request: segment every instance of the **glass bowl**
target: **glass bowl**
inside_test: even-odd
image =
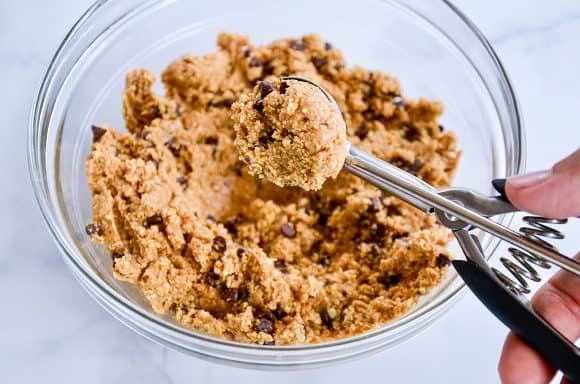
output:
[[[376,330],[351,338],[305,346],[260,346],[220,340],[180,326],[170,318],[156,315],[136,288],[113,278],[110,258],[103,249],[92,244],[83,229],[91,217],[91,200],[84,169],[84,162],[91,145],[90,124],[108,122],[118,129],[124,128],[121,113],[121,96],[126,72],[136,67],[148,68],[159,74],[169,62],[187,52],[198,54],[215,51],[217,32],[224,30],[246,34],[256,42],[263,43],[279,38],[317,32],[342,50],[349,63],[384,71],[399,77],[406,96],[441,99],[447,107],[441,124],[457,133],[464,154],[454,184],[489,192],[491,179],[523,171],[523,132],[516,99],[504,70],[488,42],[467,18],[446,1],[402,0],[317,1],[297,0],[291,2],[222,0],[209,2],[182,0],[113,0],[96,2],[76,23],[58,48],[36,95],[30,119],[28,148],[29,168],[35,195],[50,230],[71,270],[80,283],[107,311],[136,332],[165,346],[203,358],[251,367],[276,368],[323,365],[354,358],[393,346],[424,329],[450,307],[465,287],[452,270],[444,282],[421,300],[416,308],[406,315]],[[491,256],[498,242],[482,234],[481,240],[487,254]],[[456,244],[451,244],[455,257],[462,257]],[[501,219],[505,225],[512,217],[507,216]]]

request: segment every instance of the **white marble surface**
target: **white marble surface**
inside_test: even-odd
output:
[[[447,314],[421,335],[393,349],[362,360],[329,368],[299,372],[268,373],[230,368],[201,361],[155,345],[130,331],[100,308],[76,283],[66,268],[41,218],[31,193],[25,163],[25,140],[28,115],[34,91],[57,44],[88,4],[89,0],[0,0],[0,106],[0,167],[2,178],[0,192],[0,382],[117,383],[172,383],[189,382],[218,383],[249,383],[269,379],[281,384],[297,382],[346,383],[363,380],[367,382],[446,383],[456,382],[485,383],[497,382],[496,365],[506,331],[469,293]],[[528,135],[528,169],[543,168],[575,149],[580,142],[580,129],[575,114],[580,107],[580,2],[576,0],[487,0],[454,0],[457,4],[488,36],[510,74],[520,99]],[[563,241],[562,248],[569,252],[578,248],[577,237]],[[576,234],[580,233],[578,221],[568,228]]]

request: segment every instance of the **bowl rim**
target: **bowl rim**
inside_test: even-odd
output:
[[[98,274],[87,266],[81,264],[76,258],[75,251],[67,243],[56,220],[53,216],[48,189],[45,185],[44,172],[43,153],[39,156],[37,149],[37,133],[42,130],[44,113],[42,109],[46,95],[50,92],[51,81],[58,68],[59,61],[66,55],[66,49],[80,29],[87,24],[100,8],[113,0],[96,0],[73,25],[58,46],[47,67],[35,93],[28,121],[27,154],[27,167],[35,199],[40,209],[44,221],[57,245],[70,267],[74,267],[73,275],[78,279],[77,273],[81,273],[90,285],[115,303],[130,311],[141,319],[176,335],[240,350],[275,352],[281,353],[288,352],[325,350],[344,345],[355,344],[400,327],[405,326],[430,313],[436,314],[435,310],[457,299],[466,286],[461,280],[442,300],[434,305],[428,304],[402,317],[373,330],[355,336],[313,344],[281,346],[268,346],[232,341],[215,337],[171,323],[137,305],[110,287],[99,278]],[[496,52],[483,34],[467,16],[448,0],[439,0],[443,5],[448,7],[468,28],[475,36],[488,56],[504,85],[512,115],[515,119],[515,135],[517,147],[514,156],[515,172],[520,173],[525,169],[526,143],[520,106],[510,79]],[[131,13],[136,12],[155,2],[155,0],[150,0],[135,8]],[[490,245],[490,256],[494,254],[500,242],[496,241]],[[512,220],[513,214],[505,217],[507,225]]]

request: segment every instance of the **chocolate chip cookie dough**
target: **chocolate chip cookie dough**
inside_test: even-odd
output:
[[[232,118],[236,135],[235,142],[243,160],[248,166],[249,173],[272,182],[279,186],[297,186],[307,190],[319,190],[327,178],[336,178],[344,164],[347,142],[345,125],[340,112],[321,90],[311,84],[296,80],[278,80],[273,83],[266,81],[259,81],[251,95],[242,95],[232,108]]]
[[[153,93],[154,74],[138,69],[128,74],[123,99],[123,112],[128,132],[122,133],[106,125],[93,127],[93,147],[85,165],[93,201],[93,218],[85,229],[94,242],[102,243],[112,258],[115,277],[138,286],[157,313],[169,313],[185,326],[213,336],[249,343],[282,345],[312,343],[351,336],[374,329],[410,311],[420,298],[445,277],[449,258],[445,246],[451,235],[432,218],[344,172],[326,182],[320,191],[283,188],[250,175],[236,148],[232,104],[251,94],[257,82],[266,80],[279,88],[277,77],[291,75],[306,77],[324,86],[338,102],[347,124],[347,135],[354,145],[415,174],[438,188],[449,185],[459,157],[455,136],[436,122],[443,109],[438,102],[423,100],[413,101],[403,97],[397,80],[383,73],[356,67],[347,68],[339,50],[314,35],[275,41],[267,45],[254,45],[244,36],[225,33],[218,35],[218,52],[200,56],[187,55],[171,63],[161,76],[167,94]]]

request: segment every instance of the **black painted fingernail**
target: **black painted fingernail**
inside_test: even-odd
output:
[[[492,180],[492,184],[496,191],[501,194],[502,199],[506,201],[506,202],[510,202],[506,194],[505,187],[506,181],[505,177],[500,179],[496,179]]]

